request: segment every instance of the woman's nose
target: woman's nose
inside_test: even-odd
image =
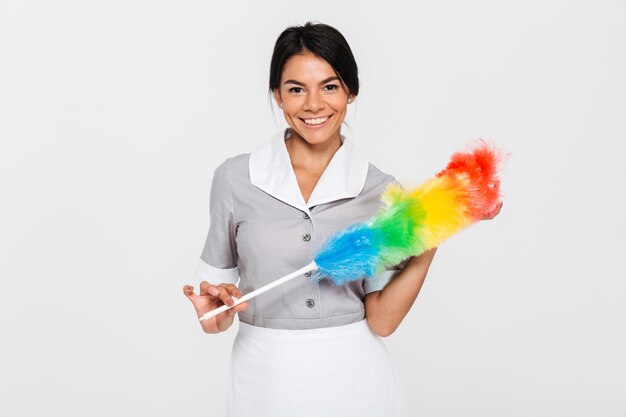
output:
[[[314,113],[318,111],[324,107],[324,103],[323,99],[319,93],[315,92],[310,92],[306,97],[304,108],[305,111],[309,111]]]

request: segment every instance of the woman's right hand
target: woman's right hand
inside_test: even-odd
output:
[[[234,284],[225,284],[213,285],[203,280],[200,285],[200,295],[194,293],[194,287],[186,284],[183,288],[183,292],[192,303],[199,318],[206,313],[224,305],[230,306],[234,304],[233,296],[239,299],[242,295]],[[248,309],[248,302],[246,301],[221,313],[214,317],[209,319],[200,321],[201,326],[206,333],[218,333],[227,330],[233,323],[235,313]]]

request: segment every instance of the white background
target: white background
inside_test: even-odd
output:
[[[213,169],[227,157],[248,152],[285,125],[279,109],[270,104],[267,89],[270,57],[276,37],[287,26],[315,20],[333,25],[347,37],[358,62],[363,90],[348,114],[349,134],[372,163],[397,178],[419,182],[443,168],[450,154],[475,137],[487,137],[513,153],[501,178],[505,202],[500,216],[461,233],[440,247],[419,298],[399,329],[385,341],[399,368],[416,416],[626,416],[626,276],[623,265],[626,247],[626,164],[626,1],[523,1],[317,2],[105,1],[3,1],[0,9],[0,416],[222,416],[228,360],[236,326],[221,335],[204,335],[182,290],[183,284],[199,284],[193,274],[209,225],[208,200]]]

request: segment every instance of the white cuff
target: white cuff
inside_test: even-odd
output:
[[[214,267],[208,264],[201,259],[200,259],[196,268],[195,274],[197,278],[213,284],[224,283],[229,283],[236,284],[239,277],[238,268],[236,267],[228,269],[222,269]]]

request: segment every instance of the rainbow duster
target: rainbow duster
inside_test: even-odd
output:
[[[502,157],[496,149],[480,139],[468,153],[455,153],[446,168],[435,176],[414,189],[406,189],[396,183],[389,184],[381,196],[383,207],[368,221],[350,226],[330,237],[316,256],[309,264],[237,299],[232,306],[224,305],[204,314],[199,320],[207,320],[237,305],[311,271],[315,271],[310,280],[330,279],[337,285],[362,278],[370,278],[411,256],[416,256],[438,245],[455,233],[480,219],[494,210],[500,202],[498,170]]]
[[[498,166],[504,159],[500,152],[483,140],[477,140],[469,152],[454,154],[446,168],[414,189],[407,189],[396,183],[389,184],[381,196],[383,207],[368,221],[350,226],[330,237],[314,259],[318,268],[311,280],[331,279],[337,285],[365,277],[370,278],[411,256],[416,256],[440,244],[452,235],[475,222],[494,210],[500,202]]]

